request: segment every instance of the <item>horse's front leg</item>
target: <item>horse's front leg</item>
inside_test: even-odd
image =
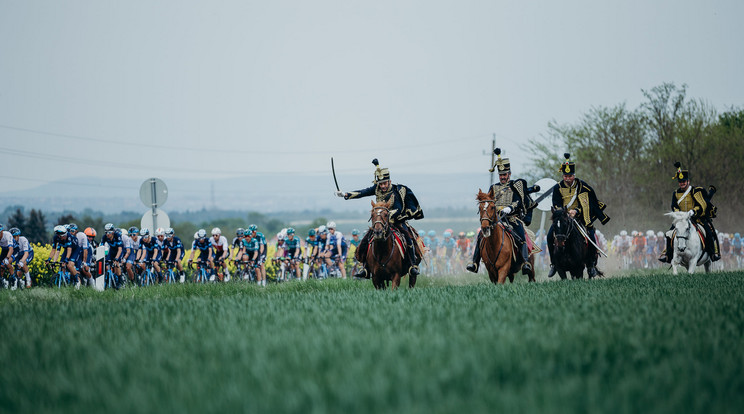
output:
[[[509,266],[507,265],[498,269],[498,283],[501,284],[505,284],[506,279],[509,273]]]
[[[396,290],[400,285],[401,279],[401,275],[396,273],[392,278],[392,285],[391,289],[394,290]]]
[[[697,265],[697,261],[691,258],[689,261],[688,265],[688,269],[687,269],[689,274],[693,274]]]

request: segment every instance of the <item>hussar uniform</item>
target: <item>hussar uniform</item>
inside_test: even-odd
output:
[[[504,219],[510,226],[515,237],[515,242],[520,253],[524,272],[530,271],[529,254],[524,227],[525,222],[528,226],[531,219],[531,211],[537,205],[527,193],[527,182],[523,179],[510,180],[503,184],[499,181],[491,186],[490,190],[494,195],[494,203],[498,211],[504,213]],[[501,150],[497,147],[494,152],[498,157],[494,166],[499,174],[510,173],[510,159],[501,157]],[[477,272],[481,258],[480,253],[480,244],[483,236],[479,232],[475,245],[472,263],[465,268],[473,272]]]
[[[375,196],[377,202],[388,202],[392,200],[389,219],[391,225],[404,236],[407,247],[406,257],[409,261],[410,273],[418,275],[418,265],[421,259],[417,253],[415,245],[416,241],[415,232],[407,222],[409,220],[418,220],[424,218],[424,214],[418,201],[412,190],[404,185],[391,183],[387,191],[382,191],[379,184],[390,179],[389,170],[385,168],[380,168],[376,158],[373,163],[376,167],[375,178],[371,187],[342,194],[345,199],[354,199],[371,196]],[[369,229],[361,240],[356,252],[356,258],[360,263],[365,264],[368,244],[371,237],[371,232]],[[364,277],[364,271],[356,277]]]
[[[593,243],[597,243],[593,223],[598,219],[604,226],[611,218],[603,212],[607,206],[603,202],[599,201],[593,188],[583,180],[576,178],[570,186],[563,180],[554,186],[552,192],[552,205],[554,209],[563,208],[567,210],[576,210],[577,214],[574,218],[577,222],[584,226],[593,244],[588,242],[589,253],[585,264],[589,275],[593,277],[597,274],[597,268],[598,252],[596,247]],[[565,175],[575,175],[576,169],[575,163],[570,160],[570,154],[566,153],[564,156],[566,160],[558,170]],[[551,261],[553,263],[553,230],[552,225],[547,234],[548,249]],[[550,277],[555,272],[551,264]]]
[[[685,190],[679,188],[672,193],[671,210],[676,212],[681,211],[691,214],[690,218],[694,223],[702,225],[706,232],[705,241],[705,248],[711,258],[712,262],[720,259],[720,249],[718,240],[716,236],[716,232],[713,226],[712,219],[716,217],[717,209],[710,201],[711,194],[702,187],[696,187],[689,184]],[[667,247],[658,260],[671,263],[672,245],[672,241],[670,237],[666,235]],[[689,171],[681,169],[681,164],[678,162],[674,164],[677,169],[675,176],[678,182],[689,181]]]

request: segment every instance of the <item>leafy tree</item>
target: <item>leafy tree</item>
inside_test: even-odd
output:
[[[8,218],[8,228],[17,227],[24,233],[26,226],[26,219],[22,209],[21,208],[17,208],[13,215]]]
[[[29,214],[29,217],[24,232],[28,240],[32,243],[50,243],[51,238],[46,228],[45,218],[42,212],[39,210],[32,209]]]
[[[57,225],[63,225],[71,223],[76,222],[76,221],[75,217],[71,214],[67,213],[60,216],[57,221]]]

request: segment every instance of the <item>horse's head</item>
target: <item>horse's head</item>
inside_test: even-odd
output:
[[[566,209],[562,208],[552,208],[552,216],[554,244],[557,249],[561,249],[565,248],[567,240],[573,227],[573,224]]]
[[[689,239],[692,226],[689,216],[687,212],[678,211],[674,212],[665,213],[666,216],[672,217],[673,221],[673,226],[675,227],[676,235],[675,237],[678,239],[678,249],[682,251],[686,248],[686,243]]]
[[[476,198],[478,202],[478,211],[483,237],[489,237],[495,221],[497,221],[497,209],[494,198],[493,189],[486,193],[484,193],[480,188]]]
[[[386,238],[390,222],[389,221],[390,212],[389,210],[392,205],[392,201],[384,202],[379,202],[379,203],[372,201],[371,203],[372,207],[370,220],[372,224],[371,228],[375,239],[381,239]]]

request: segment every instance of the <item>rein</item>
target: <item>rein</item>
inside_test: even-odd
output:
[[[373,207],[371,218],[368,220],[372,222],[372,229],[378,223],[382,224],[383,230],[383,239],[381,240],[387,241],[392,238],[392,234],[389,231],[389,218],[386,222],[381,219],[383,210],[389,214],[389,209],[381,206]],[[387,258],[384,262],[378,262],[381,267],[385,268],[392,258],[395,250],[395,242],[393,239],[390,249],[390,253]],[[373,222],[373,217],[375,219]],[[377,243],[373,241],[375,244]]]
[[[483,217],[480,212],[485,211],[488,207],[488,203],[494,203],[495,205],[495,200],[479,200],[478,203],[480,205],[484,205],[479,209],[480,221],[486,220],[489,224],[488,229],[493,230],[496,225],[500,225],[502,228],[502,233],[501,240],[499,248],[494,257],[490,262],[491,265],[494,266],[504,246],[504,240],[506,237],[506,231],[503,224],[501,215],[494,220],[489,217],[490,216]],[[488,237],[483,237],[480,242],[482,245],[485,244]],[[483,249],[483,246],[480,247]],[[493,234],[495,235],[495,231]]]

